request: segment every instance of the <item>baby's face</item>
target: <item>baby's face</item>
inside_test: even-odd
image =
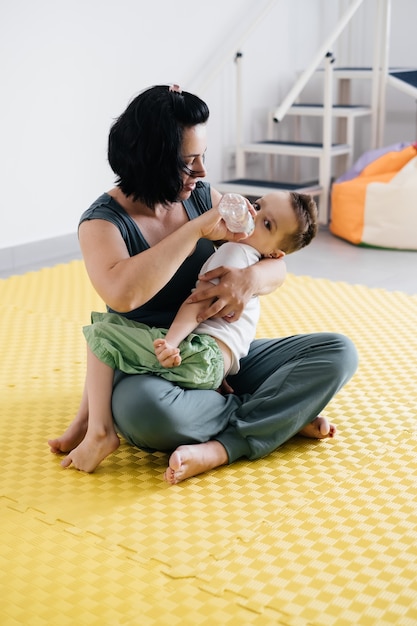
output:
[[[289,192],[284,191],[276,191],[267,194],[255,202],[253,206],[257,212],[254,218],[255,222],[255,229],[252,235],[243,241],[253,246],[264,256],[269,256],[278,257],[284,255],[280,247],[284,237],[296,231],[298,226],[295,214],[291,205]]]

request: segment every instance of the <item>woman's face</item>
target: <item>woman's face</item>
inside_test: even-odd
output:
[[[182,156],[188,171],[183,172],[183,187],[179,199],[184,200],[189,198],[196,185],[197,181],[203,179],[206,175],[206,171],[204,163],[206,148],[206,124],[200,124],[185,129],[183,135]]]

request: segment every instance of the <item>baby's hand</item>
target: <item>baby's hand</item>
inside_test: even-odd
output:
[[[176,367],[181,364],[181,358],[179,349],[172,346],[164,339],[156,339],[153,343],[155,350],[155,354],[159,362],[163,367],[167,368]]]

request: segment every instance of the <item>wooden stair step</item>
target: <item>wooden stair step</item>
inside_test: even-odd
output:
[[[336,79],[370,79],[372,76],[373,68],[369,66],[365,66],[361,67],[333,67],[333,74]],[[399,67],[393,67],[388,69],[388,73],[399,72],[413,70],[413,68]],[[318,68],[316,72],[324,72],[323,68]]]
[[[359,117],[369,115],[371,114],[371,108],[363,105],[343,105],[335,104],[332,108],[332,113],[333,117]],[[292,106],[287,113],[287,115],[291,115],[318,116],[316,117],[323,116],[324,108],[323,104],[307,103],[299,103]]]
[[[389,73],[388,82],[394,87],[399,90],[417,99],[417,70],[416,69],[412,70],[390,71]]]
[[[258,142],[243,145],[242,150],[246,153],[252,153],[277,155],[315,157],[320,158],[323,152],[323,143],[317,143],[289,142],[270,140],[266,140]],[[334,156],[349,154],[352,148],[347,144],[332,144],[331,149],[331,155]]]
[[[295,191],[302,193],[307,193],[317,197],[321,192],[321,188],[317,181],[313,181],[296,183],[287,183],[276,181],[243,178],[229,180],[219,182],[213,186],[221,193],[240,193],[241,195],[258,198],[272,191],[282,190]]]
[[[417,69],[410,69],[408,70],[389,71],[389,75],[405,82],[417,88]]]

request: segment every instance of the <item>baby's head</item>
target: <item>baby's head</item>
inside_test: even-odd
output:
[[[268,193],[253,204],[256,212],[255,218],[255,229],[252,235],[243,241],[256,248],[264,257],[279,257],[291,253],[308,245],[318,232],[318,217],[317,206],[312,196],[285,190]]]

